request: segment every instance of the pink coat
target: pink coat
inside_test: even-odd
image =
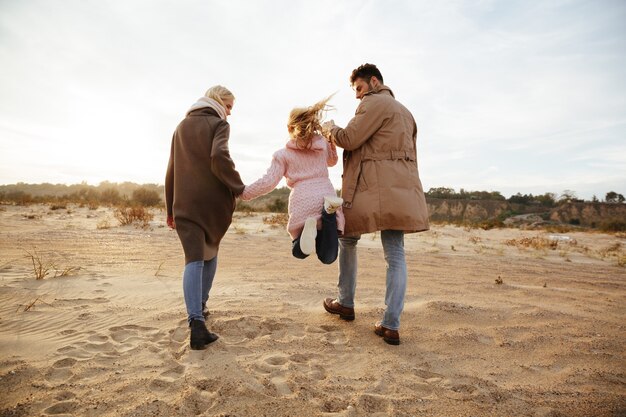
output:
[[[284,176],[287,181],[287,185],[291,190],[288,209],[289,217],[287,229],[292,238],[295,239],[299,236],[308,217],[314,217],[318,219],[318,229],[320,225],[321,214],[325,196],[336,196],[336,192],[328,176],[328,167],[336,165],[338,158],[336,148],[321,136],[317,135],[312,140],[311,149],[301,149],[296,146],[295,142],[290,140],[285,147],[274,153],[271,165],[264,176],[252,184],[246,186],[241,196],[242,200],[250,200],[268,193],[274,189]],[[343,233],[345,222],[341,207],[337,212],[337,229]]]

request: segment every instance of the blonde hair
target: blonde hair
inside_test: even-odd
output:
[[[222,105],[225,109],[226,107],[223,101],[225,99],[235,99],[233,93],[225,87],[220,85],[215,85],[207,90],[205,94],[206,98],[207,97],[215,100]]]
[[[320,134],[322,130],[321,123],[325,112],[333,108],[326,103],[331,99],[333,94],[309,107],[303,108],[294,108],[290,113],[288,121],[288,129],[292,140],[296,142],[297,146],[302,149],[306,149],[310,148],[312,139],[315,134]]]

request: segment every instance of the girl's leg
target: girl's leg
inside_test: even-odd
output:
[[[202,314],[202,299],[203,295],[202,288],[204,261],[193,261],[185,265],[183,277],[183,291],[188,317],[188,321],[190,324],[192,320],[199,320],[204,322],[205,320]]]
[[[332,264],[337,259],[338,251],[338,235],[336,217],[336,213],[329,214],[323,209],[321,218],[322,222],[322,228],[318,233],[316,239],[316,250],[318,258],[323,264]]]
[[[297,258],[300,259],[304,259],[309,256],[302,253],[300,246],[300,237],[299,237],[292,241],[292,255]]]
[[[204,262],[202,274],[202,308],[204,312],[209,296],[209,293],[212,287],[212,285],[216,271],[217,265],[217,256],[209,260]]]

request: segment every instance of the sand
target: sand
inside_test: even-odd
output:
[[[263,223],[264,214],[238,215],[221,245],[218,269],[209,304],[208,327],[221,337],[204,351],[190,351],[181,284],[183,256],[176,234],[165,227],[163,211],[158,211],[147,229],[117,225],[110,209],[71,208],[59,210],[42,205],[26,207],[0,206],[0,416],[552,416],[626,416],[626,274],[623,236],[578,232],[559,235],[539,231],[466,229],[452,226],[433,226],[432,231],[406,236],[409,282],[402,322],[400,347],[387,345],[372,331],[384,308],[385,268],[379,234],[364,235],[359,244],[359,271],[355,322],[346,322],[323,311],[322,298],[335,295],[338,264],[322,265],[313,256],[301,261],[290,256],[290,241],[285,229]],[[28,252],[55,266],[44,280],[35,280]],[[506,244],[534,238],[538,248]],[[543,244],[557,241],[555,250]]]

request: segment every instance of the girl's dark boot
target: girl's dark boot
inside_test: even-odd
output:
[[[216,334],[209,332],[204,321],[193,319],[190,324],[191,333],[190,340],[190,346],[192,350],[200,350],[205,349],[207,345],[215,341],[219,338]]]

